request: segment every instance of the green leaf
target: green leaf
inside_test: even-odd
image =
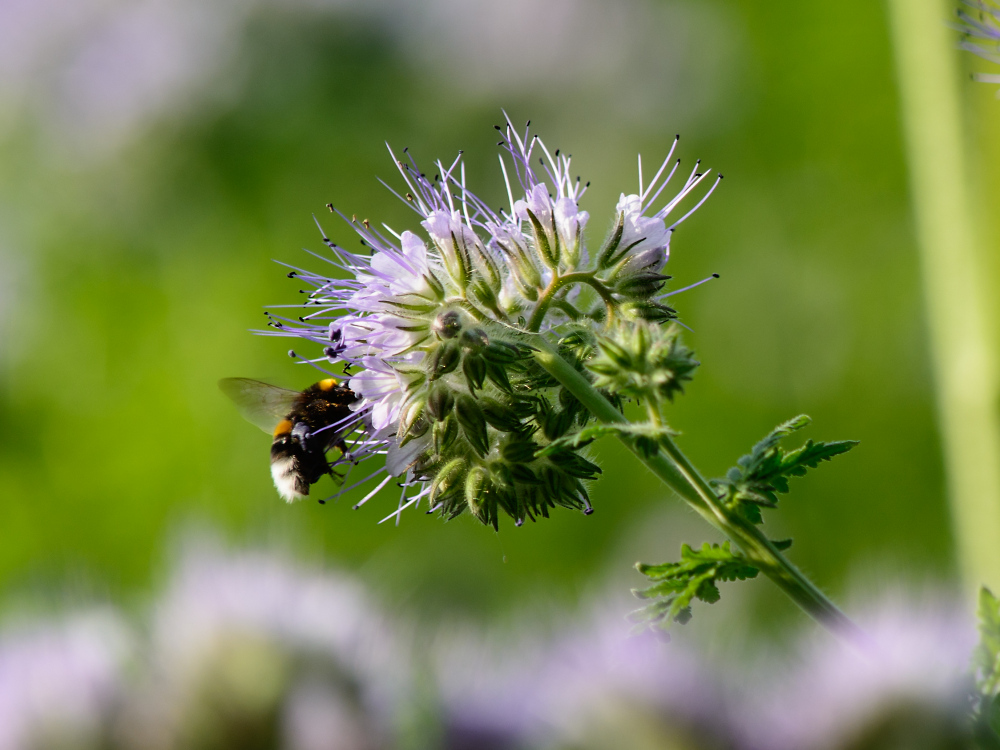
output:
[[[805,475],[808,469],[817,467],[820,463],[847,452],[857,445],[859,441],[816,442],[809,440],[797,449],[786,451],[778,445],[782,439],[810,424],[810,418],[805,415],[799,415],[777,427],[753,447],[750,453],[741,457],[737,462],[737,466],[730,469],[725,478],[712,480],[712,485],[718,490],[720,499],[737,509],[746,518],[756,524],[762,523],[760,507],[776,507],[779,493],[789,493],[789,478]]]
[[[720,595],[717,583],[721,581],[743,580],[757,576],[758,569],[748,563],[744,557],[731,549],[729,541],[721,545],[706,543],[696,550],[685,544],[681,549],[681,558],[679,562],[654,565],[639,563],[635,567],[653,583],[648,588],[632,591],[637,597],[650,600],[649,604],[630,615],[630,619],[640,628],[649,627],[667,628],[671,622],[685,623],[691,618],[691,603],[695,598],[708,603],[718,602]]]
[[[978,612],[980,640],[972,655],[971,665],[975,682],[975,691],[972,711],[973,731],[980,748],[1000,748],[1000,682],[1000,600],[984,585],[980,590]]]
[[[973,655],[973,665],[976,671],[976,686],[983,697],[993,698],[1000,689],[1000,602],[987,587],[983,586],[980,590],[978,612],[980,641]]]

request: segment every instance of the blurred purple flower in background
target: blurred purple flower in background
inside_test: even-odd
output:
[[[31,113],[55,144],[69,149],[56,155],[104,156],[127,144],[156,121],[190,117],[241,82],[241,44],[246,25],[259,13],[339,15],[345,24],[381,33],[426,75],[444,79],[473,99],[488,89],[491,97],[549,91],[553,86],[575,90],[604,104],[601,110],[634,120],[655,120],[665,103],[684,96],[688,112],[707,114],[725,95],[708,82],[721,79],[726,60],[702,52],[697,37],[733,35],[721,13],[704,4],[672,3],[662,7],[647,0],[627,0],[611,5],[593,0],[561,0],[543,5],[522,0],[514,3],[395,0],[219,0],[208,4],[190,0],[4,0],[0,5],[0,127],[0,134],[15,125],[18,113]],[[596,37],[586,32],[600,28],[602,33]]]
[[[169,586],[153,608],[146,675],[127,705],[121,725],[130,747],[184,747],[206,733],[221,735],[234,747],[261,732],[279,746],[297,750],[358,749],[387,746],[391,735],[393,717],[408,678],[407,657],[382,613],[373,606],[357,583],[332,572],[311,570],[270,553],[226,554],[209,544],[186,547]]]
[[[391,620],[373,604],[358,583],[335,572],[316,570],[269,553],[227,553],[205,542],[186,546],[168,586],[152,607],[147,637],[109,609],[94,609],[56,621],[8,626],[0,635],[0,749],[113,747],[129,750],[211,746],[218,748],[277,747],[292,750],[358,750],[410,746],[487,750],[526,748],[764,750],[906,749],[968,747],[968,658],[974,639],[972,624],[952,614],[961,609],[942,599],[880,606],[863,619],[871,641],[862,652],[820,633],[785,640],[788,646],[734,654],[701,648],[696,632],[667,644],[650,635],[629,638],[627,623],[607,614],[554,613],[551,618],[528,617],[485,630],[442,622],[431,632],[415,633],[400,616]]]
[[[107,718],[121,694],[124,672],[133,644],[132,635],[122,618],[109,609],[93,609],[53,622],[26,621],[10,625],[0,632],[0,750],[22,750],[29,747],[86,747],[98,744],[107,726]]]
[[[967,694],[972,685],[968,674],[970,654],[976,640],[974,624],[963,614],[961,603],[938,597],[915,603],[889,594],[878,607],[858,618],[871,640],[864,651],[831,639],[803,638],[794,653],[759,670],[758,681],[769,689],[749,693],[742,706],[743,724],[750,747],[772,750],[798,750],[855,747],[891,748],[950,747],[965,735],[964,717],[969,708]]]

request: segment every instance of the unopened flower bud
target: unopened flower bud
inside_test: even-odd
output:
[[[520,357],[519,350],[513,345],[500,341],[494,341],[487,346],[483,351],[483,355],[487,361],[503,365],[507,365],[517,361]]]
[[[540,485],[541,481],[535,473],[526,465],[522,463],[510,464],[509,468],[512,479],[520,483],[530,485]]]
[[[465,467],[465,459],[461,458],[455,458],[448,462],[438,471],[431,484],[431,490],[430,494],[431,502],[433,502],[439,497],[448,493],[460,484]]]
[[[470,390],[473,392],[482,388],[486,377],[487,365],[484,359],[479,354],[467,354],[463,359],[462,365],[465,377]]]
[[[462,345],[471,351],[478,352],[490,343],[489,335],[481,328],[467,328],[462,332],[461,339]]]
[[[615,286],[615,291],[619,294],[634,299],[645,299],[651,297],[661,290],[665,281],[671,277],[656,272],[645,271],[622,278]]]
[[[465,484],[465,499],[470,509],[474,514],[478,515],[483,504],[487,502],[487,498],[492,489],[492,484],[489,473],[486,469],[480,466],[476,466],[469,471],[466,477]]]
[[[454,371],[459,365],[461,358],[461,353],[459,345],[453,341],[446,341],[436,348],[428,360],[428,376],[431,381],[435,380],[450,372]]]
[[[443,383],[439,383],[433,387],[427,400],[427,409],[434,418],[439,421],[444,420],[451,412],[455,403],[453,391],[448,386]]]
[[[456,399],[455,413],[464,433],[472,446],[481,456],[485,456],[489,449],[487,425],[484,415],[477,403],[471,396],[464,394],[459,394]]]
[[[462,314],[456,310],[448,310],[439,314],[433,321],[432,328],[436,335],[441,339],[451,339],[457,336],[461,332],[463,327]]]
[[[534,460],[538,445],[532,441],[518,436],[511,436],[503,445],[501,449],[501,454],[505,461],[512,463],[527,463]]]
[[[514,432],[522,429],[522,424],[517,414],[511,408],[506,407],[496,400],[486,397],[482,397],[479,401],[479,405],[486,420],[491,426],[500,431],[507,432]]]
[[[432,432],[433,443],[435,451],[439,455],[451,448],[458,436],[459,427],[454,415],[448,415],[441,421],[435,423]]]
[[[426,398],[417,396],[405,404],[400,413],[400,423],[398,433],[399,438],[404,438],[410,435],[414,426],[423,415],[427,404]],[[426,424],[423,429],[426,430]]]

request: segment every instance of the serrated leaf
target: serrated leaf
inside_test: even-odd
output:
[[[672,622],[685,623],[691,618],[691,603],[696,598],[711,604],[719,600],[720,592],[717,585],[719,581],[741,580],[755,577],[759,570],[748,563],[744,557],[731,549],[728,541],[721,545],[705,543],[697,550],[682,544],[680,561],[655,565],[639,563],[635,567],[653,583],[648,588],[632,590],[637,597],[649,600],[649,604],[630,615],[631,621],[653,627],[665,628]]]
[[[760,507],[776,507],[779,494],[789,493],[789,478],[806,475],[807,470],[848,451],[857,445],[857,441],[814,442],[808,439],[802,446],[790,451],[783,450],[779,444],[782,439],[811,423],[807,415],[800,415],[779,425],[754,446],[750,453],[739,458],[736,466],[728,471],[725,478],[711,481],[724,502],[736,508],[745,518],[756,524],[763,523]]]

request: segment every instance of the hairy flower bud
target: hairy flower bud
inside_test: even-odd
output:
[[[445,383],[438,383],[431,389],[430,394],[427,400],[427,408],[431,415],[438,421],[444,420],[451,412],[454,406],[455,401],[453,392]]]
[[[465,435],[475,450],[483,457],[489,449],[489,443],[487,431],[487,423],[482,411],[474,399],[470,396],[460,393],[456,398],[455,413]]]
[[[497,400],[482,396],[479,401],[479,405],[486,421],[494,428],[503,432],[514,432],[522,429],[522,425],[516,411],[503,405]]]
[[[683,383],[691,379],[699,364],[692,351],[681,344],[679,327],[675,326],[667,328],[647,322],[637,322],[632,324],[617,326],[606,335],[598,338],[599,356],[587,363],[587,368],[596,375],[595,385],[628,398],[651,399],[655,402],[660,396],[672,400],[675,393],[683,391]]]
[[[463,359],[462,365],[467,384],[471,393],[482,389],[486,377],[487,367],[487,363],[480,354],[467,354]]]
[[[461,353],[460,346],[454,341],[445,341],[435,349],[428,360],[428,378],[432,381],[437,379],[455,370],[458,366],[461,360]]]
[[[447,310],[437,315],[432,325],[432,329],[440,339],[450,339],[454,338],[462,332],[463,326],[463,314],[456,310]]]

